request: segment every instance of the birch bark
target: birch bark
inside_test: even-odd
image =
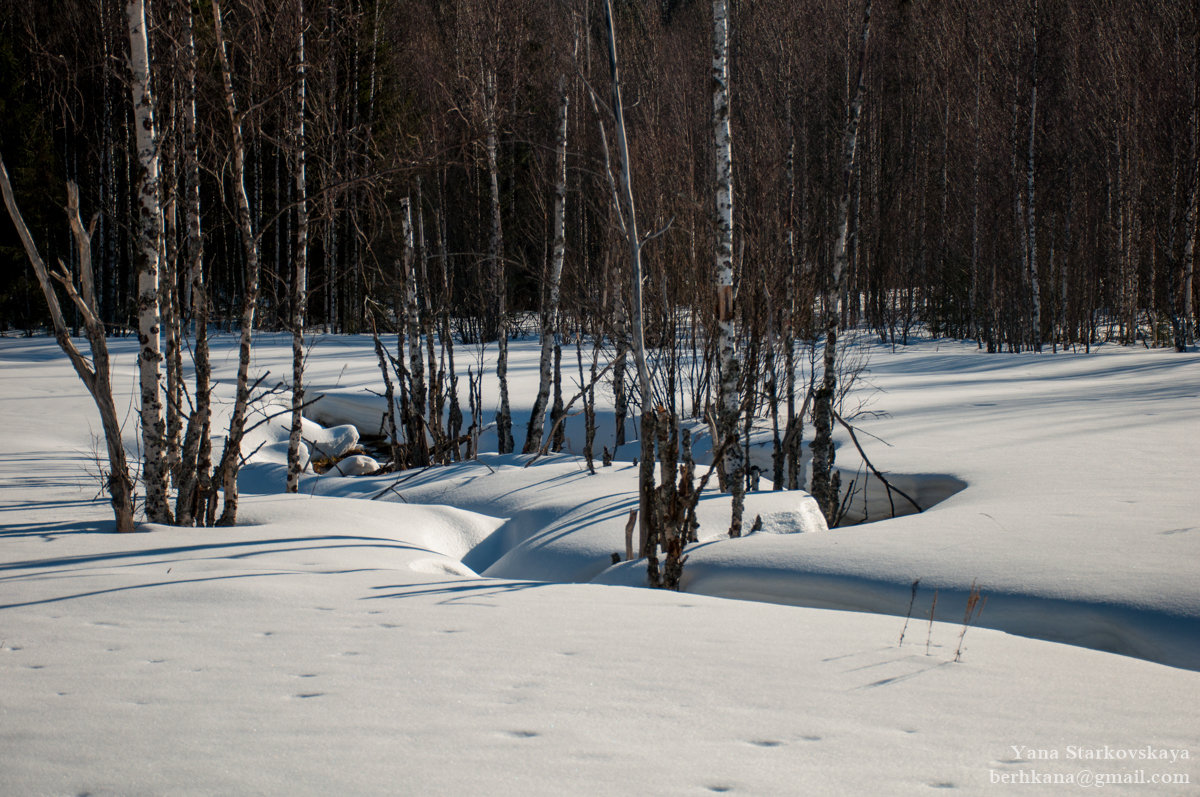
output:
[[[557,327],[561,278],[565,257],[565,225],[567,182],[567,158],[569,99],[566,77],[562,76],[559,81],[560,102],[559,107],[555,195],[553,223],[553,239],[550,268],[547,276],[546,303],[542,311],[541,326],[541,346],[539,362],[539,386],[527,430],[523,453],[536,453],[540,448],[552,378],[552,358]]]
[[[126,13],[130,50],[131,90],[133,103],[137,157],[137,185],[138,209],[135,252],[139,333],[139,359],[140,413],[143,453],[143,480],[146,492],[146,515],[151,522],[170,523],[172,518],[168,500],[168,468],[166,458],[166,429],[161,394],[161,365],[162,361],[159,295],[160,246],[163,220],[159,196],[159,166],[158,143],[155,129],[148,40],[144,0],[127,0]]]
[[[181,40],[186,98],[183,110],[181,150],[184,163],[186,234],[186,266],[191,308],[195,331],[193,358],[195,377],[195,405],[184,436],[176,514],[179,525],[189,526],[207,514],[200,509],[211,497],[211,381],[207,330],[209,315],[208,297],[203,268],[203,240],[202,236],[199,158],[196,125],[196,59],[192,10],[188,0],[177,0],[182,7],[181,14],[183,29]]]
[[[648,559],[649,582],[656,587],[660,583],[653,518],[653,500],[655,492],[654,422],[650,376],[646,355],[643,322],[643,279],[641,253],[642,243],[637,229],[636,208],[633,194],[629,151],[624,119],[619,64],[616,46],[616,37],[611,0],[604,0],[604,7],[612,88],[611,99],[619,163],[619,183],[617,198],[623,215],[625,236],[629,247],[632,311],[630,330],[641,408],[639,480],[639,552]]]
[[[837,382],[836,357],[838,344],[839,318],[837,303],[845,282],[848,263],[848,245],[852,180],[856,163],[858,127],[865,95],[865,69],[871,22],[872,0],[867,0],[859,40],[857,73],[843,140],[841,192],[838,207],[837,236],[834,249],[833,267],[824,299],[825,341],[822,364],[823,372],[821,384],[815,389],[813,406],[814,428],[811,492],[831,527],[836,523],[839,506],[840,479],[834,468],[836,452],[832,438]]]
[[[497,376],[499,384],[500,403],[496,416],[498,454],[512,453],[514,447],[507,375],[508,346],[507,335],[507,282],[503,257],[503,239],[498,166],[498,135],[496,74],[493,68],[484,75],[485,110],[487,131],[485,144],[490,184],[491,230],[488,253],[495,306],[498,353],[497,358]]]
[[[223,86],[225,104],[231,127],[233,150],[233,165],[239,229],[246,262],[245,283],[240,324],[239,355],[235,401],[219,468],[222,484],[224,505],[218,524],[224,526],[235,525],[238,506],[237,474],[241,463],[241,446],[250,398],[249,370],[254,322],[259,290],[259,245],[254,230],[245,183],[246,157],[241,115],[238,111],[232,80],[232,73],[222,26],[222,14],[219,0],[212,0],[215,34]]]
[[[293,176],[297,206],[297,222],[295,258],[291,302],[292,352],[292,408],[287,459],[288,464],[286,490],[290,493],[298,492],[301,467],[299,452],[301,443],[302,411],[304,400],[304,330],[307,300],[307,265],[308,205],[306,169],[306,135],[305,120],[307,97],[307,67],[305,51],[305,32],[306,20],[303,0],[297,0],[297,47],[295,123],[293,134],[294,155]]]
[[[716,186],[715,197],[716,225],[716,249],[715,253],[718,318],[718,355],[720,367],[719,402],[721,433],[725,441],[713,441],[714,447],[726,442],[724,464],[726,479],[732,498],[732,512],[729,537],[740,537],[745,496],[744,458],[742,446],[738,444],[740,362],[737,349],[737,332],[734,305],[732,143],[730,116],[728,52],[729,25],[727,0],[713,0],[713,49],[712,72]]]

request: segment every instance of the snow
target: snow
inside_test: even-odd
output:
[[[701,543],[690,547],[682,594],[642,590],[644,566],[613,563],[635,495],[636,469],[626,460],[590,475],[576,456],[481,456],[479,461],[401,474],[349,476],[305,474],[299,496],[284,496],[286,416],[265,423],[250,434],[239,527],[227,529],[144,528],[148,533],[117,536],[92,471],[98,421],[75,376],[50,339],[0,340],[0,794],[197,794],[926,793],[931,787],[1002,794],[1023,777],[1022,794],[1060,794],[1079,773],[1187,777],[1191,784],[1106,786],[1117,793],[1186,794],[1200,778],[1195,718],[1200,712],[1200,533],[1194,487],[1200,474],[1200,356],[1103,346],[1093,354],[985,355],[966,345],[927,342],[895,353],[876,347],[853,398],[887,414],[860,417],[860,441],[876,466],[927,510],[886,521],[888,501],[875,485],[869,515],[878,522],[827,530],[806,494],[759,492],[747,496],[747,526],[761,515],[762,532],[728,541],[728,498],[711,491],[700,503]],[[307,362],[309,398],[324,392],[303,432],[314,457],[347,452],[379,427],[378,366],[369,338],[319,338]],[[510,347],[514,407],[527,413],[536,389],[537,345],[523,340]],[[128,444],[134,446],[135,341],[112,343]],[[288,339],[263,336],[255,348],[254,372],[288,373]],[[972,583],[988,598],[981,616],[958,642]],[[860,459],[843,436],[837,460],[851,479]],[[213,364],[236,362],[236,342],[219,336]],[[609,413],[596,443],[613,448]],[[582,418],[571,419],[567,433],[581,441]],[[936,589],[938,623],[927,620]]]

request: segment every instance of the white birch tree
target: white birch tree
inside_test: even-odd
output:
[[[189,527],[203,517],[202,505],[207,501],[211,490],[211,379],[207,328],[209,316],[208,292],[204,273],[199,154],[197,134],[196,87],[196,59],[193,16],[190,0],[178,0],[183,28],[179,43],[186,96],[183,107],[181,152],[184,163],[186,234],[186,268],[190,289],[190,304],[195,331],[192,350],[195,377],[194,408],[189,418],[183,444],[176,510],[176,523]]]
[[[159,195],[159,157],[154,115],[145,6],[144,0],[127,0],[126,16],[130,46],[130,87],[132,96],[138,169],[137,178],[138,217],[136,223],[135,259],[137,275],[137,301],[139,336],[139,360],[140,413],[143,454],[143,478],[146,494],[145,508],[148,519],[161,523],[173,522],[168,500],[169,469],[166,458],[166,429],[161,394],[161,365],[162,361],[159,296],[159,275],[163,218]]]
[[[237,204],[238,225],[245,258],[245,282],[240,324],[239,355],[234,406],[219,467],[223,493],[223,506],[219,526],[235,525],[238,506],[237,474],[241,463],[241,449],[250,397],[249,371],[254,320],[258,301],[260,270],[258,239],[255,235],[245,182],[246,162],[245,144],[243,136],[242,114],[238,111],[232,79],[232,70],[223,33],[221,6],[219,0],[212,0],[215,34],[224,94],[224,100],[231,127],[234,185]]]
[[[565,75],[559,78],[559,103],[555,195],[553,214],[553,239],[550,265],[545,292],[545,302],[541,315],[541,344],[539,362],[539,386],[527,429],[523,452],[527,454],[535,453],[540,449],[552,378],[552,361],[560,299],[561,279],[565,257],[565,223],[566,211],[568,122],[570,98]]]
[[[486,135],[485,148],[489,177],[489,191],[491,228],[489,237],[488,252],[489,269],[496,317],[497,351],[496,373],[499,384],[499,405],[496,416],[498,453],[507,454],[513,452],[514,446],[507,374],[508,364],[507,281],[504,256],[498,157],[498,107],[496,67],[494,61],[484,67],[483,86]]]
[[[740,406],[740,362],[738,357],[733,258],[733,193],[728,54],[729,50],[728,0],[713,0],[712,72],[716,186],[715,199],[716,223],[716,247],[715,256],[718,317],[719,407],[720,427],[723,441],[713,441],[714,450],[723,443],[725,450],[724,467],[728,486],[732,497],[732,513],[729,536],[741,537],[745,492],[744,451],[737,441]]]
[[[306,137],[305,122],[307,91],[307,66],[305,54],[305,34],[306,20],[303,0],[296,0],[297,46],[295,117],[293,133],[293,178],[296,194],[297,223],[291,305],[292,349],[292,400],[287,461],[288,465],[286,491],[290,493],[298,492],[301,467],[300,456],[302,416],[304,401],[304,331],[307,297],[308,202],[306,172]]]
[[[426,425],[426,382],[421,343],[420,310],[417,279],[416,250],[414,239],[413,204],[409,196],[400,201],[403,245],[401,265],[404,290],[404,334],[407,339],[408,354],[407,387],[402,386],[402,390],[407,390],[408,413],[405,419],[408,464],[424,466],[428,464],[428,451]]]
[[[832,271],[827,282],[824,300],[824,324],[825,338],[822,362],[822,379],[813,396],[814,429],[811,492],[831,527],[836,523],[840,497],[840,479],[834,468],[836,452],[832,438],[837,387],[837,361],[839,320],[838,301],[845,285],[849,260],[848,253],[852,181],[856,165],[858,128],[864,100],[866,63],[871,23],[872,0],[867,0],[859,38],[856,77],[851,84],[853,88],[842,144],[842,170]]]

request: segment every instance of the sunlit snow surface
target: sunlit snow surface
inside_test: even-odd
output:
[[[252,434],[258,453],[243,473],[242,525],[233,529],[148,529],[146,534],[117,536],[93,476],[95,413],[70,367],[50,339],[2,339],[0,353],[0,794],[198,794],[925,793],[931,788],[1060,795],[1065,775],[1141,773],[1115,793],[1187,794],[1200,780],[1200,499],[1200,356],[1106,347],[1093,354],[987,355],[956,343],[874,351],[853,400],[888,416],[862,416],[860,440],[875,464],[923,504],[947,497],[921,514],[825,531],[802,494],[751,494],[746,524],[761,514],[765,531],[740,540],[723,540],[729,501],[715,494],[701,503],[701,543],[690,549],[682,595],[623,588],[645,582],[641,564],[612,565],[634,497],[633,447],[592,477],[576,457],[496,457],[416,474],[305,478],[301,496],[283,496],[282,429],[267,423]],[[369,425],[379,406],[377,361],[368,338],[319,339],[309,358],[309,395],[328,392],[324,421]],[[513,402],[527,413],[536,385],[536,348],[523,341],[512,348]],[[133,342],[115,341],[118,382],[130,448],[135,447]],[[255,369],[281,379],[291,368],[286,340],[268,336],[256,348]],[[953,664],[972,582],[989,600]],[[227,380],[237,357],[232,340],[220,338],[215,362]],[[1105,749],[1176,753],[1167,757],[1080,758]],[[839,463],[852,478],[860,462],[847,438],[839,438]],[[308,426],[305,436],[321,447],[342,445],[339,433]],[[596,446],[612,445],[612,416],[602,414]],[[1149,783],[1154,774],[1190,777],[1191,785]],[[574,418],[569,437],[582,441],[582,418]],[[927,622],[936,590],[939,621]]]

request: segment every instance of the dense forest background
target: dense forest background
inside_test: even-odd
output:
[[[852,205],[852,241],[842,316],[900,343],[920,324],[938,335],[975,338],[991,350],[1082,344],[1104,338],[1167,344],[1194,313],[1197,170],[1198,22],[1195,4],[1147,0],[1025,0],[1006,4],[961,0],[876,2]],[[623,239],[616,223],[601,130],[608,82],[601,12],[586,0],[307,0],[303,21],[308,49],[309,323],[336,331],[365,332],[370,302],[390,307],[400,296],[401,198],[411,200],[428,277],[420,288],[429,312],[448,305],[463,338],[495,336],[497,312],[536,313],[550,256],[560,93],[569,95],[568,193],[562,315],[566,328],[605,329],[624,317]],[[764,334],[787,306],[800,337],[816,335],[812,307],[830,267],[845,125],[861,10],[859,0],[733,1],[729,10],[738,315],[745,336]],[[3,0],[0,16],[0,145],[30,225],[49,262],[74,256],[63,212],[66,179],[80,183],[84,216],[99,213],[93,244],[101,315],[115,334],[135,328],[134,233],[136,163],[123,4],[117,0]],[[644,229],[664,231],[645,251],[649,316],[683,309],[713,315],[711,8],[703,2],[627,0],[616,4],[634,188]],[[299,4],[240,0],[224,5],[224,29],[244,117],[248,198],[264,264],[258,325],[286,326],[296,224],[290,131]],[[167,257],[179,252],[184,232],[169,216],[180,195],[181,20],[194,17],[204,253],[215,320],[236,321],[245,280],[230,165],[230,142],[209,2],[154,0],[148,6],[168,233]],[[10,225],[0,228],[0,327],[25,330],[45,323],[45,306]],[[487,140],[496,135],[504,304],[487,263],[493,232]]]

